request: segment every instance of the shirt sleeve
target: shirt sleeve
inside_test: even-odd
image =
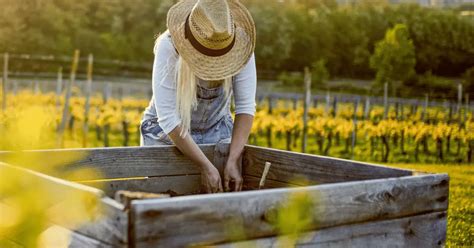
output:
[[[256,88],[257,80],[256,71],[255,56],[256,55],[252,54],[249,60],[243,69],[235,76],[235,80],[233,86],[234,97],[235,105],[235,115],[244,114],[255,115],[256,109],[256,100],[255,102],[256,94]]]
[[[174,49],[171,39],[168,35],[168,33],[164,33],[158,40],[154,50],[155,56],[153,65],[152,82],[152,86],[156,110],[158,118],[158,122],[163,131],[167,134],[177,127],[181,122],[176,106],[176,86],[175,73],[178,56]]]

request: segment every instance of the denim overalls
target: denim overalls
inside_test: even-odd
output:
[[[191,119],[191,135],[194,141],[198,144],[204,144],[229,143],[231,138],[233,126],[233,122],[230,110],[231,94],[225,95],[223,84],[214,88],[206,88],[200,85],[205,85],[205,81],[198,79],[197,94],[197,108],[192,112]],[[154,99],[151,99],[150,104],[144,113],[140,128],[141,134],[141,146],[164,145],[173,145],[172,141],[159,125],[154,102]]]

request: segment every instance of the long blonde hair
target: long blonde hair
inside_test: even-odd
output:
[[[181,121],[181,131],[180,136],[184,138],[190,131],[191,127],[191,117],[192,111],[197,108],[197,89],[198,79],[195,75],[192,70],[184,59],[180,55],[177,64],[177,73],[176,82],[177,84],[176,105]],[[226,98],[231,91],[232,85],[232,76],[225,79],[219,81],[224,84],[224,93]]]

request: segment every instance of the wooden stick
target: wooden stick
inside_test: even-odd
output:
[[[90,100],[92,84],[93,63],[93,55],[89,54],[88,60],[87,75],[87,81],[85,91],[85,99],[86,97],[85,104],[84,120],[83,127],[83,147],[87,147],[87,138],[89,129],[88,124],[89,120],[90,104]]]
[[[111,97],[112,93],[111,84],[110,82],[107,82],[104,87],[103,92],[103,101],[104,105],[106,105]],[[103,135],[104,147],[109,147],[109,137],[110,125],[109,123],[105,123],[105,124],[103,127]]]
[[[326,95],[326,102],[325,111],[325,115],[328,116],[329,114],[330,97],[330,92],[328,91]]]
[[[303,135],[302,152],[304,153],[306,152],[307,142],[307,136],[308,124],[307,126],[308,118],[308,110],[310,106],[311,100],[311,72],[310,72],[308,67],[305,67],[304,73],[305,89],[304,114],[303,112]]]
[[[369,119],[370,115],[369,116],[370,112],[370,96],[367,96],[366,99],[364,107],[364,118],[363,116],[364,120],[365,120]]]
[[[261,177],[259,184],[259,189],[260,189],[264,186],[266,178],[267,175],[271,166],[271,163],[269,162],[265,162],[265,165],[264,170]]]
[[[356,145],[357,131],[357,112],[360,100],[358,96],[354,104],[353,123],[353,128],[351,140],[351,158],[354,159],[354,153],[355,155],[354,149]]]

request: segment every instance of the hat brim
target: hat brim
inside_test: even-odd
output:
[[[185,37],[184,27],[186,20],[197,0],[182,0],[169,9],[167,19],[167,25],[174,45],[181,57],[185,60],[196,75],[198,77],[204,80],[219,80],[236,75],[247,63],[255,48],[256,35],[255,24],[248,10],[237,0],[228,0],[229,7],[236,27],[235,32],[235,43],[231,50],[222,56],[213,57],[205,55],[196,50]]]

